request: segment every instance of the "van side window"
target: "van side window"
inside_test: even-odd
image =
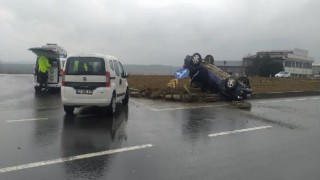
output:
[[[111,69],[114,71],[114,67],[113,62],[112,60],[109,60],[109,64]]]
[[[118,63],[116,60],[113,60],[115,72],[117,76],[120,76],[119,64]]]
[[[120,71],[121,77],[124,77],[124,70],[122,65],[120,61],[119,60]]]

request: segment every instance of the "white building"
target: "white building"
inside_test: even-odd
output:
[[[282,63],[283,63],[284,71],[289,72],[290,72],[292,77],[299,78],[311,77],[312,73],[312,63],[314,62],[314,58],[308,56],[308,51],[306,50],[296,48],[293,50],[281,50],[263,51],[257,52],[257,54],[252,56],[248,56],[244,58],[243,59],[243,64],[244,66],[248,66],[257,56],[261,56],[268,55],[273,59]]]

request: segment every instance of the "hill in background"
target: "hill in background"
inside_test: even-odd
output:
[[[173,75],[176,71],[178,69],[182,67],[169,66],[163,65],[124,65],[124,69],[130,74],[137,75]]]
[[[177,69],[181,68],[180,67],[161,65],[123,65],[125,70],[130,74],[137,75],[173,75]],[[20,63],[3,63],[0,67],[0,73],[9,74],[32,74],[34,70],[34,64]]]

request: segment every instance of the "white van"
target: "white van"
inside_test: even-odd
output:
[[[63,67],[63,63],[67,55],[67,52],[56,44],[47,44],[47,45],[40,47],[36,47],[28,49],[33,52],[33,53],[37,55],[37,57],[34,70],[34,81],[33,79],[35,91],[38,92],[40,91],[40,80],[38,71],[39,67],[38,60],[40,55],[44,53],[48,59],[50,64],[51,64],[51,67],[48,71],[48,88],[57,88],[57,89],[61,87],[61,74]]]
[[[122,64],[115,57],[107,55],[95,54],[74,54],[67,57],[63,71],[61,93],[62,101],[66,114],[72,114],[75,108],[75,107],[90,106],[107,107],[107,110],[112,114],[114,114],[116,107],[116,103],[121,102],[126,105],[129,100],[129,91],[127,79],[128,75],[124,70]]]

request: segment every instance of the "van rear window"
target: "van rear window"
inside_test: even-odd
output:
[[[65,74],[68,75],[105,75],[105,66],[104,61],[102,58],[88,57],[72,57],[68,58],[65,70]]]

